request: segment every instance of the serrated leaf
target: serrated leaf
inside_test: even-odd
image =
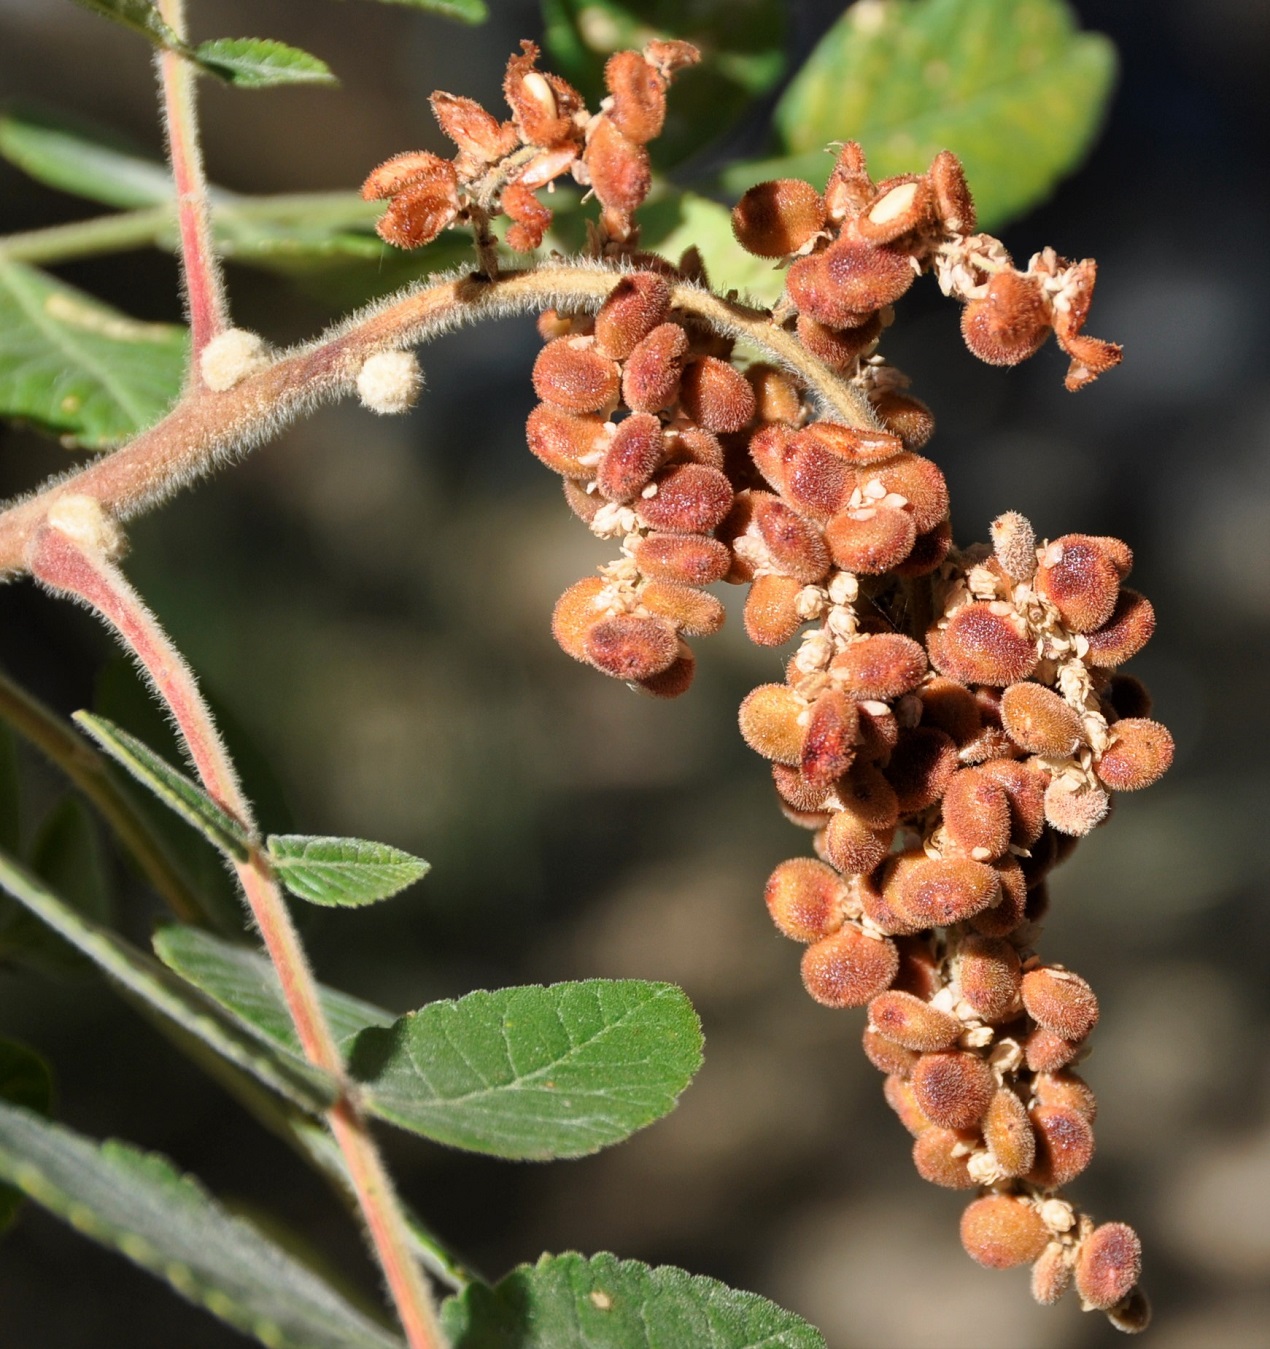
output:
[[[0,257],[0,416],[28,421],[86,448],[100,448],[117,444],[158,420],[180,393],[189,351],[186,330],[171,325],[138,322],[47,274]]]
[[[488,18],[488,10],[485,0],[380,0],[380,3],[392,4],[421,10],[469,24],[480,24]]]
[[[183,45],[177,35],[163,20],[151,0],[76,0],[79,4],[140,34],[158,46],[179,50]]]
[[[735,122],[748,104],[776,84],[785,67],[784,36],[786,6],[779,0],[663,0],[542,0],[544,43],[551,67],[575,83],[594,107],[605,92],[602,67],[610,54],[621,49],[639,49],[655,37],[693,41],[703,52],[701,65],[677,72],[668,98],[665,128],[649,147],[657,164],[671,165],[700,150]]]
[[[684,992],[673,985],[634,980],[580,982],[476,992],[456,1000],[430,1004],[383,1029],[371,1028],[358,1035],[349,1058],[350,1073],[364,1085],[367,1109],[385,1120],[449,1145],[512,1159],[541,1159],[582,1156],[621,1140],[669,1112],[701,1064],[702,1038],[698,1019]]]
[[[338,1094],[338,1086],[328,1074],[290,1054],[280,1053],[267,1037],[222,1009],[216,1002],[116,934],[86,919],[8,854],[0,853],[0,887],[110,976],[142,1009],[160,1016],[194,1036],[306,1110],[323,1111]]]
[[[642,244],[676,263],[687,249],[696,247],[704,260],[711,288],[721,294],[734,290],[758,304],[771,305],[784,288],[785,274],[773,266],[771,260],[756,257],[741,248],[732,232],[730,211],[718,203],[690,192],[666,194],[643,209],[640,216]]]
[[[429,863],[388,845],[358,839],[295,835],[272,835],[266,842],[277,876],[290,893],[317,905],[341,907],[358,907],[393,896],[427,874]]]
[[[0,1173],[33,1199],[98,1242],[112,1247],[233,1327],[275,1349],[402,1349],[402,1342],[364,1317],[310,1270],[289,1256],[251,1224],[229,1215],[196,1180],[181,1173],[170,1160],[117,1141],[98,1143],[20,1108],[0,1103]]]
[[[850,7],[822,40],[783,95],[773,115],[787,155],[817,153],[829,141],[853,139],[863,143],[873,178],[925,170],[939,149],[951,149],[962,158],[984,228],[996,228],[1045,198],[1058,180],[1080,162],[1098,130],[1115,75],[1115,49],[1105,36],[1078,31],[1072,9],[1062,0],[870,0]],[[739,167],[724,179],[735,190],[774,175],[772,163]],[[824,181],[832,162],[826,155],[814,180]]]
[[[6,1038],[0,1038],[0,1100],[48,1116],[52,1108],[53,1087],[51,1070],[44,1059],[26,1046]],[[0,1183],[0,1234],[14,1222],[23,1200],[22,1191]]]
[[[302,50],[274,40],[247,38],[226,38],[201,42],[194,50],[194,59],[209,72],[238,87],[259,88],[288,84],[339,84],[325,61]]]
[[[225,1009],[288,1052],[301,1057],[301,1047],[285,1003],[277,974],[269,960],[258,952],[214,936],[200,929],[174,924],[160,928],[154,938],[155,951],[164,964],[212,998]],[[319,996],[331,1030],[343,1053],[347,1051],[358,1033],[370,1026],[388,1027],[396,1020],[393,1013],[333,989],[319,987]]]
[[[536,1264],[519,1266],[495,1285],[473,1284],[443,1304],[441,1321],[454,1349],[557,1349],[583,1344],[589,1349],[777,1349],[825,1349],[824,1336],[806,1321],[758,1295],[733,1289],[713,1279],[692,1275],[673,1266],[652,1267],[605,1253],[590,1257],[569,1253],[542,1256]]]
[[[192,780],[169,765],[140,741],[107,719],[84,711],[73,713],[73,720],[106,752],[165,804],[199,831],[210,842],[235,859],[245,860],[249,854],[252,838],[244,825]]]
[[[46,109],[18,105],[0,114],[0,154],[36,180],[70,194],[125,209],[173,204],[174,189],[170,171],[159,161],[147,159],[122,147],[113,137]]]

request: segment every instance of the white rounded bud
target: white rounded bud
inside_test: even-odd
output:
[[[264,368],[270,361],[267,345],[259,335],[244,329],[230,328],[208,341],[199,358],[199,369],[204,384],[213,392],[222,392],[232,388],[245,378]]]
[[[360,400],[369,409],[379,414],[399,414],[408,410],[416,401],[423,384],[422,370],[412,351],[390,350],[376,353],[367,358],[357,375],[356,386]]]
[[[123,534],[115,520],[108,515],[96,498],[83,494],[68,494],[55,499],[48,511],[46,518],[47,526],[66,536],[87,552],[102,554],[112,559],[122,555],[125,542]]]

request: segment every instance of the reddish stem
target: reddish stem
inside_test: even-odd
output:
[[[221,272],[213,246],[207,186],[200,147],[195,99],[196,72],[190,62],[174,51],[162,50],[158,57],[164,125],[167,133],[169,157],[175,182],[179,231],[185,288],[190,320],[194,379],[198,383],[198,357],[208,342],[230,325]],[[182,0],[159,0],[159,11],[168,24],[182,39],[186,36]]]
[[[346,1089],[326,1117],[342,1153],[372,1242],[411,1349],[441,1349],[445,1344],[422,1273],[411,1255],[406,1226],[395,1193],[361,1111],[348,1090],[341,1056],[325,1016],[302,945],[266,854],[254,843],[245,861],[235,861],[237,875],[277,976],[306,1058],[339,1079]],[[204,788],[255,836],[256,828],[250,807],[193,674],[156,619],[120,571],[103,553],[48,525],[36,534],[28,561],[33,575],[51,589],[85,602],[110,625],[141,666],[156,693],[174,718]]]

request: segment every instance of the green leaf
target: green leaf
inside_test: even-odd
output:
[[[695,246],[701,253],[712,289],[720,293],[734,290],[758,304],[769,305],[776,301],[784,287],[785,274],[768,260],[755,257],[741,248],[732,232],[730,211],[719,203],[689,192],[664,195],[640,211],[642,245],[676,262],[687,249]]]
[[[576,1253],[542,1256],[534,1266],[521,1265],[492,1287],[475,1283],[443,1304],[441,1321],[454,1349],[555,1349],[585,1345],[587,1349],[775,1349],[826,1349],[822,1335],[806,1321],[756,1294],[734,1290],[713,1279],[692,1275],[672,1266],[653,1267],[605,1253],[588,1258]]]
[[[418,9],[469,24],[480,24],[488,18],[488,10],[485,0],[380,0],[381,3],[393,4]]]
[[[183,45],[175,32],[163,21],[151,0],[77,0],[81,5],[136,32],[145,37],[157,46],[179,51]]]
[[[174,204],[174,186],[167,166],[126,150],[115,138],[61,114],[20,104],[0,114],[0,154],[37,181],[70,194],[125,209]]]
[[[326,62],[302,50],[274,40],[249,38],[237,39],[224,38],[203,42],[194,49],[194,57],[206,70],[233,85],[246,88],[260,88],[285,84],[339,84]]]
[[[25,420],[63,436],[70,443],[96,449],[117,444],[159,419],[179,394],[186,368],[188,339],[182,327],[135,321],[76,289],[41,272],[0,256],[0,416]]]
[[[274,1349],[402,1349],[402,1342],[367,1319],[313,1273],[244,1220],[230,1216],[195,1179],[182,1174],[168,1159],[114,1140],[100,1144],[20,1108],[0,1103],[0,1173],[32,1198],[94,1240],[114,1248],[232,1326]]]
[[[657,164],[671,165],[698,151],[734,123],[748,104],[776,84],[784,70],[785,5],[779,0],[559,0],[542,0],[545,45],[551,64],[583,91],[593,107],[604,94],[603,69],[607,56],[620,49],[641,48],[654,37],[691,40],[703,51],[701,65],[677,72],[669,96],[664,131],[649,147]]]
[[[621,1140],[667,1113],[701,1064],[702,1039],[699,1021],[685,994],[674,985],[633,980],[581,982],[476,992],[459,999],[430,1004],[384,1029],[367,1029],[358,1036],[348,1062],[352,1075],[363,1083],[369,1111],[406,1129],[450,1145],[512,1159],[543,1159],[586,1155]]]
[[[390,897],[422,878],[430,870],[429,863],[388,845],[356,839],[295,835],[271,835],[266,842],[277,876],[290,893],[315,904],[339,907],[358,907]]]
[[[165,804],[203,834],[210,842],[235,859],[244,861],[250,852],[251,836],[243,824],[188,777],[174,769],[139,740],[105,718],[83,711],[73,714],[73,720],[108,754],[118,762]]]
[[[866,0],[849,8],[825,36],[783,95],[773,115],[788,155],[820,151],[828,141],[860,140],[875,178],[925,169],[939,150],[949,148],[962,158],[984,228],[996,228],[1044,199],[1059,179],[1080,163],[1100,125],[1117,67],[1114,47],[1105,36],[1078,31],[1072,9],[1062,0]],[[773,173],[771,163],[726,176],[729,186],[738,190]],[[833,161],[824,156],[817,179],[823,182]]]
[[[306,1110],[321,1111],[338,1095],[338,1086],[328,1074],[290,1054],[281,1054],[268,1038],[223,1010],[216,1002],[116,934],[86,919],[10,856],[0,852],[0,887],[108,974],[143,1010],[161,1017],[193,1035]]]
[[[0,1100],[47,1116],[51,1113],[53,1089],[51,1069],[43,1058],[25,1046],[9,1039],[0,1038]],[[0,1183],[0,1233],[4,1232],[15,1220],[23,1199],[22,1191]]]
[[[209,996],[230,1013],[281,1048],[301,1058],[301,1047],[288,1012],[276,971],[267,958],[253,950],[192,927],[172,924],[161,927],[154,937],[154,949],[164,964]],[[320,987],[320,1000],[334,1036],[343,1053],[348,1051],[357,1034],[371,1026],[388,1027],[396,1020],[393,1013],[332,989]]]

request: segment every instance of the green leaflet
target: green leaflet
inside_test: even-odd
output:
[[[364,1084],[367,1109],[394,1124],[450,1145],[507,1158],[540,1160],[587,1155],[620,1140],[669,1112],[701,1064],[702,1038],[698,1019],[684,992],[673,985],[633,980],[580,982],[476,992],[457,1000],[436,1002],[403,1017],[387,1029],[368,1029],[356,1038],[349,1061],[350,1073]]]
[[[29,421],[64,438],[70,443],[96,449],[116,444],[159,419],[181,391],[189,341],[183,328],[133,320],[76,289],[24,264],[6,260],[0,253],[0,416]]]
[[[758,1295],[734,1290],[717,1281],[669,1266],[653,1267],[604,1253],[588,1258],[573,1252],[556,1256],[544,1255],[534,1266],[520,1265],[495,1285],[473,1284],[443,1305],[442,1321],[454,1349],[555,1349],[585,1345],[587,1349],[772,1349],[825,1349],[824,1337],[806,1321]]]
[[[388,898],[422,878],[429,869],[429,864],[401,850],[382,844],[357,839],[296,835],[271,835],[266,842],[278,878],[290,893],[320,906],[357,907]]]
[[[217,1003],[112,932],[84,918],[12,858],[0,852],[0,887],[113,978],[134,1001],[190,1033],[306,1110],[320,1113],[337,1095],[336,1084],[325,1072],[279,1051],[260,1034],[220,1008]]]
[[[236,943],[229,942],[196,928],[172,924],[161,927],[154,937],[154,948],[162,962],[267,1039],[302,1060],[302,1052],[273,966],[263,954]],[[334,1037],[346,1055],[358,1033],[370,1026],[391,1026],[395,1015],[371,1004],[329,988],[320,987],[320,999]]]
[[[158,46],[179,50],[181,43],[175,32],[162,20],[152,0],[76,0],[82,6],[139,34]]]
[[[19,1106],[46,1116],[51,1113],[53,1090],[51,1071],[43,1058],[22,1044],[0,1037],[0,1101]],[[22,1191],[0,1183],[0,1234],[14,1222],[23,1200]]]
[[[1115,49],[1103,35],[1078,31],[1071,9],[1061,0],[866,0],[849,8],[824,38],[782,96],[774,115],[781,142],[781,158],[737,166],[722,176],[731,193],[773,176],[804,176],[823,184],[834,160],[822,151],[828,142],[855,139],[863,144],[874,179],[925,169],[938,151],[948,147],[962,158],[984,228],[996,228],[1044,199],[1059,179],[1078,165],[1098,130],[1115,75]]]
[[[225,38],[203,42],[194,49],[193,57],[201,66],[229,83],[241,88],[259,88],[290,84],[339,84],[325,62],[305,51],[273,40],[248,38],[236,39]]]
[[[105,718],[83,711],[73,714],[73,720],[107,753],[172,810],[181,816],[228,856],[241,861],[248,857],[252,839],[245,826],[192,780],[173,768],[140,741]]]
[[[40,1118],[32,1112],[0,1102],[0,1173],[39,1204],[68,1221],[86,1235],[117,1250],[229,1324],[275,1349],[402,1349],[401,1341],[365,1318],[316,1275],[243,1220],[230,1216],[196,1180],[184,1175],[167,1159],[118,1141],[97,1142]]]
[[[656,163],[670,166],[697,152],[734,123],[748,104],[776,84],[784,70],[785,5],[778,0],[655,0],[542,0],[547,65],[576,84],[594,108],[604,94],[603,63],[616,50],[641,48],[654,37],[690,40],[700,48],[704,58],[699,66],[677,72],[669,95],[664,132],[648,146]]]

